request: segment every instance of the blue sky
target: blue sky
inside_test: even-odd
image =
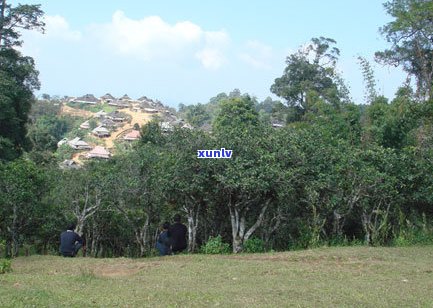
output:
[[[49,0],[43,1],[28,1],[24,3],[40,3],[46,14],[47,31],[45,35],[32,32],[24,33],[23,53],[35,57],[42,84],[40,93],[77,96],[90,93],[100,96],[108,92],[116,96],[127,94],[135,98],[144,95],[175,107],[180,103],[190,104],[200,102],[204,103],[220,92],[229,92],[236,87],[262,100],[271,95],[269,89],[275,78],[280,77],[285,67],[285,58],[314,37],[324,36],[335,39],[341,54],[338,66],[350,89],[353,100],[362,104],[364,87],[361,72],[356,59],[359,54],[370,60],[375,70],[380,93],[392,99],[397,88],[405,78],[405,74],[399,69],[383,67],[373,62],[374,51],[386,49],[388,45],[377,29],[390,21],[380,1],[341,0],[267,1],[224,0],[214,1],[140,1],[136,0],[114,1],[83,1]]]

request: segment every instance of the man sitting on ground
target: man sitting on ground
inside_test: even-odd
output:
[[[61,233],[60,238],[60,253],[65,257],[75,257],[81,247],[82,247],[83,243],[83,239],[75,232],[74,233],[75,228],[75,224],[71,224],[67,229],[67,230]]]
[[[183,224],[181,222],[181,217],[178,213],[174,217],[174,219],[175,223],[170,227],[170,235],[172,239],[172,251],[174,254],[179,253],[186,249],[187,247],[186,235],[187,233],[187,227]]]

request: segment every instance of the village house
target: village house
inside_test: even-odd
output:
[[[145,96],[143,96],[137,99],[139,100],[137,101],[142,102],[146,102],[151,100]]]
[[[272,127],[275,128],[282,128],[285,126],[281,123],[275,122],[273,124],[272,122]]]
[[[99,146],[95,146],[88,154],[87,152],[87,158],[94,158],[109,159],[111,155],[111,154],[108,150],[103,147]]]
[[[152,113],[152,114],[160,112],[156,109],[152,108],[143,108],[143,111],[148,113]]]
[[[107,118],[105,119],[100,122],[100,126],[102,126],[108,129],[112,130],[116,128],[117,128],[117,123],[110,119]]]
[[[132,131],[126,134],[123,138],[124,140],[131,141],[138,140],[140,137],[140,132],[137,130],[132,130]]]
[[[106,94],[100,97],[100,100],[104,103],[109,103],[116,100],[115,97],[114,97],[109,93]]]
[[[99,126],[92,130],[92,134],[100,138],[107,137],[109,137],[111,135],[109,130],[106,128],[102,126]]]
[[[96,118],[105,118],[107,114],[105,111],[101,110],[97,112],[94,114],[95,119]]]
[[[61,147],[62,145],[67,144],[68,140],[67,138],[65,138],[61,139],[57,144],[57,147]]]
[[[191,124],[187,123],[184,123],[181,127],[181,128],[186,129],[188,129],[193,130],[194,128]]]
[[[77,103],[90,104],[94,105],[99,103],[100,101],[92,94],[86,94],[86,95],[79,97],[73,100],[72,102]]]
[[[60,163],[59,166],[62,169],[77,169],[81,168],[81,167],[78,163],[73,160],[67,159]]]
[[[134,101],[126,94],[124,95],[120,98],[119,97],[119,101],[125,102],[129,102],[127,103]]]
[[[83,122],[80,126],[81,129],[89,129],[90,127],[89,121],[84,121],[86,122]]]
[[[173,131],[174,127],[172,126],[170,122],[160,122],[159,125],[163,133],[164,131],[165,133]]]
[[[111,120],[115,122],[124,122],[126,119],[126,115],[123,113],[116,111],[109,113],[106,117]]]
[[[125,101],[123,101],[119,99],[120,100],[114,100],[108,103],[108,105],[113,106],[117,108],[121,108],[120,109],[124,108],[128,108],[129,107],[129,103]]]
[[[69,141],[68,140],[68,145],[72,148],[76,150],[84,150],[91,149],[91,146],[86,142],[82,140],[78,137],[77,137],[73,139]]]

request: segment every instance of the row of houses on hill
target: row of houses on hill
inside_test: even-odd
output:
[[[126,94],[121,97],[117,98],[108,93],[98,98],[92,94],[88,94],[78,97],[66,97],[65,102],[84,104],[94,105],[103,104],[105,103],[111,106],[119,108],[130,108],[134,111],[142,111],[150,113],[156,113],[166,108],[164,106],[159,100],[154,100],[147,97],[143,96],[137,99],[132,99]]]

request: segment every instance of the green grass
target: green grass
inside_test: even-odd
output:
[[[264,254],[222,255],[182,255],[159,258],[137,259],[103,259],[81,258],[72,259],[52,256],[19,257],[12,262],[13,272],[0,275],[0,307],[56,307],[60,306],[79,307],[282,307],[290,306],[301,307],[433,307],[433,246],[418,247],[380,248],[357,247],[325,248],[304,251]]]

